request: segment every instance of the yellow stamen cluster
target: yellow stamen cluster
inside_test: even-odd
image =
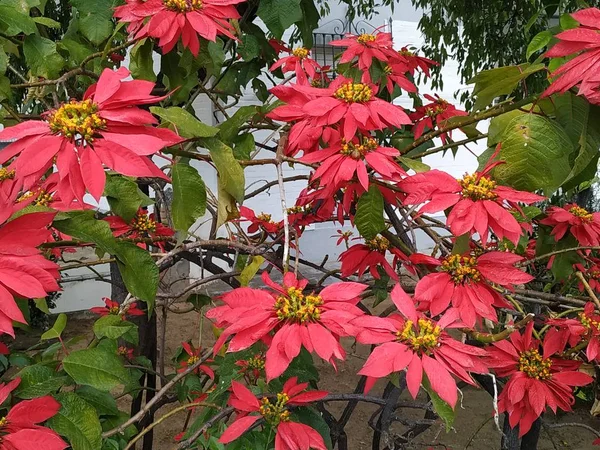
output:
[[[109,308],[109,314],[112,315],[118,315],[120,310],[120,307],[118,306],[113,306]]]
[[[308,57],[309,53],[309,50],[303,47],[301,47],[294,49],[292,52],[293,56],[294,56],[300,59],[304,59]]]
[[[8,421],[6,417],[2,417],[0,420],[0,427],[3,427],[7,425]]]
[[[186,362],[188,366],[191,366],[195,364],[199,361],[200,358],[198,357],[199,356],[193,355],[189,357]]]
[[[286,422],[290,420],[290,413],[285,407],[285,406],[289,400],[289,396],[284,393],[277,393],[277,400],[275,404],[271,403],[269,399],[265,397],[261,399],[259,411],[269,425],[276,427],[281,422]]]
[[[17,202],[22,202],[34,196],[35,194],[34,192],[30,191],[24,193],[17,198]]]
[[[253,357],[248,359],[247,362],[247,367],[250,369],[259,370],[263,370],[265,367],[265,358],[262,354],[258,354]]]
[[[44,190],[40,190],[38,194],[37,198],[33,203],[34,205],[39,206],[44,206],[48,207],[50,204],[52,200],[52,195]]]
[[[426,115],[430,117],[434,117],[442,113],[446,110],[447,106],[448,103],[444,100],[439,99],[435,106],[430,106],[426,107]]]
[[[275,309],[277,316],[280,320],[286,320],[298,323],[304,323],[310,321],[316,321],[320,319],[321,311],[320,306],[324,303],[321,297],[313,294],[309,295],[304,295],[300,289],[291,287],[287,292],[287,296],[282,295],[277,298],[275,305]]]
[[[0,181],[2,181],[10,179],[14,179],[15,175],[15,170],[9,170],[5,168],[0,168]]]
[[[389,245],[389,241],[385,238],[381,236],[377,236],[373,239],[365,242],[365,243],[369,248],[370,250],[374,251],[378,251],[382,253],[383,253],[388,249]]]
[[[369,102],[372,96],[372,92],[371,88],[367,85],[362,83],[355,83],[349,82],[342,85],[335,91],[334,96],[336,98],[342,100],[347,103],[364,103]]]
[[[262,213],[258,215],[257,214],[256,218],[261,221],[271,223],[273,223],[271,214]]]
[[[536,349],[528,350],[519,354],[518,366],[518,370],[525,373],[528,377],[537,379],[538,380],[546,380],[552,377],[550,370],[552,363],[550,359],[544,359]]]
[[[357,39],[357,40],[359,43],[364,45],[374,41],[376,40],[376,36],[372,34],[361,34]]]
[[[478,177],[478,175],[474,174],[470,175],[466,174],[462,179],[457,180],[462,188],[462,195],[473,200],[494,200],[498,195],[492,191],[496,188],[496,182],[485,176]]]
[[[93,141],[97,131],[106,126],[106,121],[97,114],[98,110],[98,106],[88,99],[83,101],[77,101],[73,100],[69,103],[63,105],[51,114],[48,120],[51,131],[56,134],[59,134],[69,139],[74,140],[82,139],[88,142]]]
[[[148,215],[139,213],[134,218],[131,223],[131,227],[136,230],[140,232],[151,233],[156,231],[156,222],[149,217]]]
[[[574,205],[570,207],[569,212],[580,219],[585,222],[589,222],[593,221],[593,215],[590,213],[585,209],[579,206],[575,205]]]
[[[600,271],[596,270],[592,270],[594,271],[588,271],[587,273],[590,278],[595,279],[599,279],[600,277]]]
[[[413,321],[409,320],[405,323],[403,330],[397,332],[396,334],[399,340],[411,346],[414,351],[427,352],[431,350],[437,346],[439,342],[439,337],[441,333],[441,329],[430,320],[422,318],[418,320],[416,330]]]
[[[167,9],[177,12],[184,13],[200,10],[203,6],[203,2],[200,0],[163,0],[163,3]]]
[[[287,213],[290,214],[295,214],[304,213],[310,210],[310,206],[295,206],[287,208]]]
[[[121,356],[128,356],[130,353],[130,349],[124,346],[120,346],[117,350],[117,354]]]
[[[349,156],[353,159],[358,160],[363,159],[366,153],[370,152],[376,149],[378,145],[377,141],[371,137],[367,139],[361,139],[360,143],[358,144],[351,142],[342,141],[342,148],[340,152],[341,154]]]
[[[386,75],[390,75],[393,71],[393,69],[389,64],[384,67],[384,72]]]
[[[404,56],[412,57],[416,56],[415,53],[410,51],[411,50],[406,49],[402,49],[398,51],[398,53],[399,55]]]
[[[587,316],[584,312],[579,312],[578,317],[583,326],[590,330],[594,329],[596,331],[600,331],[600,322],[591,317]]]
[[[481,278],[480,272],[476,269],[476,258],[472,256],[463,256],[455,254],[446,258],[442,263],[441,270],[449,273],[455,284],[459,284],[469,281],[479,282]]]

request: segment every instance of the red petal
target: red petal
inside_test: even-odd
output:
[[[246,417],[237,418],[225,431],[219,439],[219,442],[225,444],[229,443],[237,439],[253,425],[256,421],[260,419],[260,416],[244,416]]]

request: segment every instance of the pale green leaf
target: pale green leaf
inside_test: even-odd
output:
[[[204,124],[194,116],[185,110],[179,107],[162,108],[160,107],[151,107],[150,109],[152,113],[160,117],[164,123],[166,122],[173,125],[178,134],[186,139],[195,138],[203,138],[215,136],[219,131],[217,128]]]
[[[61,24],[58,22],[50,18],[46,17],[33,17],[32,19],[37,23],[45,26],[50,28],[59,29],[61,28]]]
[[[547,46],[551,40],[553,36],[551,31],[546,30],[539,33],[532,39],[527,48],[526,55],[527,61],[531,56],[531,55]]]
[[[122,319],[120,315],[110,314],[100,318],[94,323],[93,328],[94,333],[97,338],[100,339],[105,337],[109,339],[117,339],[121,338],[125,339],[127,335],[136,337],[134,344],[137,344],[137,338],[138,334],[137,331],[138,327],[133,323]]]
[[[242,203],[244,199],[245,187],[245,181],[244,170],[234,156],[231,148],[219,140],[213,138],[203,140],[205,146],[209,151],[212,159],[217,169],[222,188],[237,200],[238,203]]]
[[[252,261],[244,268],[238,278],[242,286],[247,286],[254,277],[258,271],[265,260],[262,256],[256,255],[252,257]]]
[[[60,337],[66,326],[67,322],[67,314],[61,313],[57,317],[53,327],[41,335],[40,339],[43,340],[55,339]]]
[[[430,170],[432,168],[426,164],[418,160],[405,157],[400,157],[399,160],[410,169],[411,169],[418,173],[421,172],[425,172]]]

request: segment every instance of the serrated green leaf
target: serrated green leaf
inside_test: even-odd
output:
[[[107,392],[103,392],[89,386],[82,386],[77,389],[77,395],[83,399],[89,404],[94,407],[98,415],[111,416],[120,414],[115,399]]]
[[[47,421],[47,425],[61,435],[67,438],[73,450],[100,450],[102,446],[102,437],[101,439],[102,428],[97,414],[94,408],[76,394],[70,392],[56,395],[56,398],[61,405],[59,412]]]
[[[175,229],[181,231],[187,235],[188,231],[198,218],[202,217],[206,211],[206,199],[207,201],[206,187],[202,178],[195,168],[185,163],[180,162],[174,165],[172,169],[171,174],[173,189],[173,198],[171,211]]]
[[[209,151],[213,162],[217,169],[220,183],[222,188],[226,191],[240,204],[244,201],[245,185],[245,181],[244,170],[234,156],[231,148],[219,140],[214,138],[210,138],[203,141],[205,146]]]
[[[54,393],[64,385],[69,378],[65,376],[58,376],[56,371],[45,365],[38,364],[30,366],[27,366],[14,376],[22,379],[14,393],[14,395],[22,399],[32,399]]]
[[[543,190],[547,195],[553,193],[567,178],[571,171],[570,156],[574,149],[569,137],[562,127],[557,123],[539,115],[527,114],[513,119],[506,128],[499,159],[507,162],[494,168],[494,175],[500,183],[508,185],[520,190],[532,191]]]
[[[546,30],[539,33],[532,39],[527,48],[526,54],[526,58],[528,61],[531,55],[547,46],[551,40],[553,36],[551,31]]]
[[[0,5],[0,31],[9,36],[14,36],[22,32],[28,35],[33,34],[37,32],[36,24],[30,16],[18,10],[12,6]]]
[[[244,268],[238,278],[240,282],[241,286],[247,286],[254,277],[258,271],[265,260],[262,256],[256,255],[252,257],[252,261]]]
[[[128,371],[123,367],[123,363],[116,353],[107,352],[97,347],[77,351],[70,353],[63,361],[63,365],[65,370],[75,381],[78,384],[91,386],[102,391],[109,391],[118,386],[126,383],[129,376]]]
[[[302,9],[300,6],[300,0],[262,0],[259,5],[257,15],[260,17],[276,39],[281,39],[285,30],[295,23],[302,20]]]
[[[131,322],[122,319],[121,316],[112,314],[101,317],[94,323],[93,328],[94,333],[98,339],[104,338],[113,339],[126,338],[126,335],[135,336],[137,341],[137,325]],[[131,342],[136,345],[138,342]]]
[[[366,240],[374,239],[379,233],[385,229],[384,210],[384,202],[383,197],[377,186],[371,185],[368,192],[362,195],[358,201],[355,219],[355,224],[362,237]]]
[[[25,40],[23,46],[23,52],[31,71],[32,75],[50,79],[57,78],[61,70],[64,66],[64,59],[57,51],[55,42],[37,35],[29,35]]]
[[[156,74],[154,73],[153,56],[153,48],[154,42],[150,39],[143,39],[134,46],[131,51],[131,61],[129,67],[133,78],[146,80],[154,82],[156,81]]]
[[[106,177],[106,182],[104,194],[106,197],[112,212],[123,218],[126,222],[130,222],[135,216],[141,206],[147,206],[152,204],[152,200],[140,190],[136,182],[131,179],[121,176],[113,175]]]
[[[66,326],[67,322],[67,314],[61,313],[57,317],[53,327],[41,335],[40,339],[43,340],[55,339],[60,337]]]
[[[215,136],[219,131],[217,128],[204,124],[194,116],[185,110],[179,107],[162,108],[160,107],[151,107],[150,109],[152,113],[160,117],[163,121],[173,125],[179,135],[187,139],[194,138],[203,138]]]

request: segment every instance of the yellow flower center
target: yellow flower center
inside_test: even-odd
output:
[[[44,190],[40,190],[37,198],[33,203],[34,205],[39,206],[49,206],[52,200],[52,195],[48,193]]]
[[[386,65],[384,68],[384,73],[387,75],[391,74],[393,71],[392,67],[390,65]]]
[[[271,214],[262,213],[255,217],[258,219],[258,220],[270,223],[273,223]]]
[[[347,103],[365,103],[369,101],[372,96],[372,92],[371,88],[367,85],[362,83],[358,83],[348,82],[339,87],[335,92],[334,95],[335,98],[342,100]]]
[[[113,306],[109,308],[109,314],[112,315],[118,315],[120,310],[120,307],[118,306]]]
[[[3,427],[7,425],[8,421],[6,417],[2,417],[0,420],[0,427]]]
[[[163,0],[163,4],[164,4],[166,8],[172,11],[183,13],[187,13],[192,11],[196,11],[202,9],[204,3],[200,0]]]
[[[263,370],[265,367],[265,359],[263,355],[259,354],[247,360],[247,367],[250,369],[259,370]]]
[[[156,231],[156,222],[149,217],[148,215],[144,214],[137,214],[131,223],[131,227],[135,230],[140,232],[151,233]]]
[[[295,206],[287,208],[287,213],[290,214],[296,214],[303,213],[309,208],[302,206]]]
[[[536,349],[532,349],[519,354],[518,366],[518,370],[525,373],[528,377],[540,380],[546,380],[551,378],[550,370],[552,363],[550,359],[544,359]]]
[[[376,36],[372,34],[361,34],[357,39],[357,40],[359,43],[364,45],[374,41],[376,40]]]
[[[293,322],[302,324],[309,321],[316,321],[320,320],[321,310],[320,306],[324,303],[322,299],[319,295],[304,295],[300,289],[290,287],[287,292],[287,296],[280,295],[277,299],[275,305],[275,310],[277,315],[280,320],[287,320]]]
[[[128,356],[129,354],[130,353],[128,348],[124,346],[120,346],[117,351],[117,354],[123,356]]]
[[[388,249],[389,245],[389,241],[385,238],[381,236],[377,236],[373,239],[368,241],[366,241],[366,244],[370,250],[374,251],[378,251],[382,253],[383,253]]]
[[[271,403],[269,399],[265,397],[261,399],[259,411],[269,425],[276,427],[281,422],[286,422],[290,420],[290,413],[285,407],[285,406],[289,400],[289,396],[284,393],[278,393],[276,403]]]
[[[309,54],[309,50],[303,47],[301,47],[294,49],[292,52],[293,56],[294,56],[300,59],[305,59]]]
[[[422,318],[417,321],[416,328],[414,322],[410,320],[406,321],[404,328],[396,333],[398,339],[411,347],[415,352],[428,352],[437,346],[439,342],[439,337],[441,333],[441,329],[430,320]]]
[[[10,179],[14,179],[15,175],[15,170],[9,170],[5,168],[0,168],[0,181],[2,181]]]
[[[574,205],[570,207],[569,212],[575,216],[580,218],[582,221],[587,222],[591,222],[593,219],[593,215],[590,213],[585,209],[579,206],[575,205]]]
[[[193,355],[189,357],[186,362],[187,362],[187,365],[190,366],[195,364],[201,359],[197,356],[195,355]]]
[[[441,270],[450,274],[451,277],[455,284],[460,284],[470,280],[476,282],[480,281],[481,277],[480,273],[477,269],[476,266],[477,261],[475,257],[471,256],[465,256],[454,254],[446,258],[442,263]]]
[[[342,141],[342,148],[340,152],[341,154],[349,156],[353,159],[358,160],[363,159],[365,154],[376,149],[378,145],[377,141],[371,137],[367,139],[361,139],[359,143],[350,142]]]
[[[61,135],[73,141],[78,140],[83,140],[87,142],[92,142],[98,130],[103,129],[106,125],[106,121],[97,114],[98,110],[98,106],[88,99],[83,101],[77,101],[73,100],[69,103],[65,104],[50,114],[48,120],[50,128],[53,133]]]
[[[410,51],[411,50],[406,49],[402,49],[398,51],[398,54],[402,56],[414,57],[415,55],[415,53]]]
[[[457,180],[462,188],[462,193],[463,197],[469,198],[474,201],[479,200],[494,200],[497,196],[493,191],[496,187],[496,182],[485,176],[478,177],[475,173],[471,175],[466,175],[461,179]]]
[[[578,313],[578,317],[583,326],[590,330],[594,329],[596,331],[600,331],[600,322],[588,316],[583,312]]]

